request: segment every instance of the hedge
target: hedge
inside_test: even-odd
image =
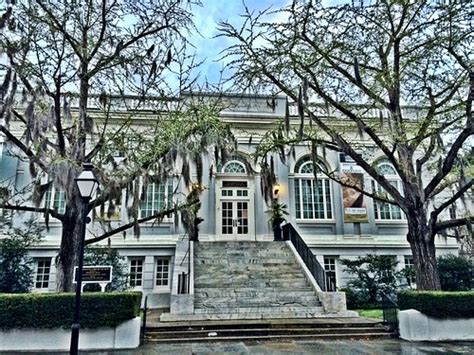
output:
[[[460,292],[428,291],[403,291],[398,294],[398,305],[401,310],[410,309],[415,309],[429,316],[439,318],[474,318],[474,291]]]
[[[68,328],[72,325],[75,293],[53,293],[35,294],[29,293],[27,294],[0,294],[0,329],[25,328]],[[108,293],[85,293],[81,295],[81,305],[80,320],[81,328],[113,327],[123,322],[136,317],[139,313],[141,298],[141,292],[112,292]]]

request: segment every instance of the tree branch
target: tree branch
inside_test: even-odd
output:
[[[190,207],[200,202],[198,200],[194,200],[194,201],[176,206],[174,208],[159,212],[151,216],[133,221],[111,231],[105,233],[97,237],[92,238],[85,240],[85,245],[89,245],[98,242],[107,238],[111,236],[127,230],[133,227],[137,224],[145,223],[146,222],[157,219],[162,218],[167,215],[178,212],[178,211],[188,207]]]
[[[436,220],[436,219],[441,212],[446,208],[452,204],[457,200],[467,191],[473,186],[473,181],[471,178],[471,180],[459,189],[453,196],[443,203],[437,208],[434,209],[431,213],[431,218],[432,220]]]
[[[0,208],[10,210],[28,212],[36,212],[45,214],[46,213],[50,214],[52,217],[57,219],[61,221],[63,221],[64,217],[64,215],[60,214],[55,210],[46,208],[42,208],[29,206],[13,205],[6,203],[4,204],[0,204]]]
[[[50,9],[46,7],[42,0],[37,0],[38,5],[42,8],[42,9],[54,23],[56,27],[62,34],[71,46],[78,57],[82,60],[82,54],[79,47],[79,44],[69,33],[50,10]]]
[[[451,228],[458,227],[474,222],[474,216],[464,218],[454,219],[448,221],[444,221],[436,223],[433,229],[434,233],[438,233],[443,230],[446,229]]]
[[[1,132],[16,146],[33,162],[39,165],[44,171],[48,171],[46,163],[42,161],[39,157],[37,157],[35,153],[28,147],[16,137],[4,126],[0,124],[0,132]]]

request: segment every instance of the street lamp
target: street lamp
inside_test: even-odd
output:
[[[75,180],[79,189],[82,201],[82,226],[79,256],[79,261],[77,273],[74,313],[73,323],[71,327],[71,333],[70,354],[74,355],[78,354],[79,333],[80,327],[80,303],[82,283],[82,276],[84,252],[84,247],[86,228],[86,224],[91,220],[87,217],[88,211],[87,207],[90,200],[96,192],[98,187],[98,182],[92,171],[93,165],[86,162],[83,166],[83,170],[79,176]]]

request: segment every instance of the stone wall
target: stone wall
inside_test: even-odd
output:
[[[430,317],[414,309],[399,311],[398,315],[399,321],[400,338],[410,341],[462,341],[474,341],[474,318],[454,318],[442,319]]]
[[[70,343],[71,333],[70,329],[55,328],[51,329],[30,328],[28,329],[22,329],[0,330],[0,351],[68,351],[70,347]],[[128,349],[138,348],[140,340],[140,330],[141,322],[140,317],[136,317],[121,324],[114,328],[81,329],[79,337],[79,350]]]

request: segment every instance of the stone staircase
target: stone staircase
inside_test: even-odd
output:
[[[149,324],[146,330],[145,337],[146,343],[177,343],[190,342],[259,341],[319,340],[365,339],[363,340],[388,339],[395,336],[378,321],[361,318],[314,318],[312,319],[291,319],[216,321],[194,321],[157,323]]]
[[[203,242],[195,243],[194,252],[194,316],[203,320],[273,319],[280,318],[312,318],[318,316],[323,316],[323,308],[314,291],[305,277],[292,252],[285,243],[281,242]]]

